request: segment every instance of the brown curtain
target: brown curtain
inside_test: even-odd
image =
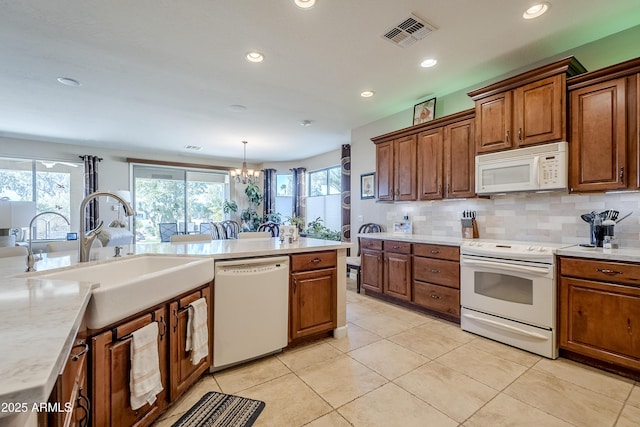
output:
[[[351,240],[351,222],[350,224],[351,216],[351,193],[350,189],[351,185],[351,148],[350,144],[343,144],[341,154],[341,203],[342,223],[341,232],[342,236],[340,240],[350,242]]]
[[[293,215],[300,217],[306,224],[306,168],[299,167],[301,168],[296,168],[290,169],[293,175],[293,193],[292,202],[293,204],[292,209]]]
[[[268,215],[276,212],[276,169],[264,169],[264,184],[263,215],[266,220]]]
[[[93,193],[98,190],[98,165],[103,159],[96,156],[84,155],[79,157],[84,161],[84,172],[85,184],[84,189],[85,197]],[[84,230],[86,231],[94,229],[98,225],[99,207],[99,203],[97,198],[88,203],[86,207]]]

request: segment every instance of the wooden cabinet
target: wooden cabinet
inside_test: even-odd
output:
[[[411,301],[411,267],[412,263],[411,256],[411,243],[392,241],[385,240],[383,244],[384,255],[383,256],[384,261],[383,272],[383,293],[387,295],[402,300]]]
[[[90,414],[90,406],[88,398],[87,381],[87,365],[86,360],[89,348],[86,342],[86,334],[81,331],[78,335],[63,370],[56,381],[48,402],[51,406],[58,409],[58,411],[50,410],[39,413],[38,426],[43,427],[62,427],[88,425]]]
[[[201,298],[205,298],[209,310],[212,306],[210,286],[206,286],[191,293],[170,303],[169,307],[170,313],[169,335],[170,353],[170,400],[174,401],[199,379],[202,374],[212,365],[211,353],[205,358],[195,365],[191,362],[191,351],[185,351],[188,319],[188,308],[191,303]],[[209,343],[212,343],[212,329],[209,324]]]
[[[566,140],[566,81],[567,77],[585,72],[584,68],[575,58],[570,57],[468,93],[475,102],[476,114],[475,118],[476,128],[475,136],[477,153],[485,153],[556,141]]]
[[[571,129],[570,184],[571,191],[603,191],[627,189],[638,189],[640,177],[639,170],[638,127],[640,122],[638,96],[640,65],[640,58],[577,77],[569,80]]]
[[[337,256],[335,251],[326,251],[304,254],[291,255],[290,294],[290,340],[294,340],[324,332],[331,331],[337,327]]]
[[[445,198],[450,198],[471,197],[475,196],[475,119],[466,119],[445,126],[444,131],[444,162]]]
[[[365,290],[379,293],[383,293],[383,258],[382,249],[383,241],[374,239],[360,238],[361,252],[361,262],[362,286]]]
[[[640,326],[638,318],[640,311],[640,265],[562,257],[560,261],[559,311],[560,315],[560,348],[604,362],[630,369],[640,372]]]
[[[169,365],[168,355],[167,316],[166,305],[157,308],[137,316],[93,337],[91,341],[92,365],[92,426],[146,426],[151,424],[168,405],[169,378],[167,369]],[[131,364],[130,360],[131,344],[131,333],[151,323],[158,322],[158,341],[159,367],[164,390],[157,395],[156,401],[152,404],[148,404],[137,410],[132,410],[130,403],[130,388],[129,383]]]
[[[441,313],[458,320],[460,315],[460,299],[459,292],[460,282],[459,247],[428,244],[414,244],[413,269],[413,302],[418,306]]]
[[[378,200],[387,201],[391,201],[395,200],[399,201],[416,200],[417,192],[417,188],[416,167],[417,163],[416,156],[416,135],[409,135],[393,140],[384,142],[376,145],[376,178],[377,196]]]
[[[475,156],[474,121],[469,111],[448,117],[446,122],[437,127],[425,130],[418,135],[417,149],[418,157],[418,195],[420,200],[432,200],[445,198],[470,197],[475,196],[475,173],[474,168]]]

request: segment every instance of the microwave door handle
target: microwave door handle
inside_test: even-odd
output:
[[[496,262],[480,260],[474,260],[462,259],[461,264],[468,266],[490,267],[495,269],[502,270],[507,270],[517,272],[525,272],[543,275],[549,273],[549,268],[545,267],[537,267],[518,265],[513,264]]]
[[[535,156],[534,159],[533,163],[534,181],[536,185],[536,188],[540,188],[540,169],[539,171],[540,163],[540,156]]]

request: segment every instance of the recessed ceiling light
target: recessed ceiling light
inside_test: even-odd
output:
[[[264,60],[264,56],[262,53],[255,51],[251,51],[246,53],[246,58],[249,62],[258,63],[262,62]]]
[[[202,147],[193,145],[185,145],[184,148],[188,150],[198,151],[202,149]]]
[[[233,112],[243,112],[247,110],[247,107],[242,105],[234,104],[236,105],[230,105],[227,109]]]
[[[60,77],[56,80],[60,83],[64,85],[73,87],[77,87],[81,86],[81,83],[77,80],[70,78],[64,77]]]
[[[368,98],[373,96],[375,92],[368,90],[365,91],[361,92],[360,96],[364,98]]]
[[[428,58],[430,59],[426,59],[421,62],[421,67],[425,68],[429,68],[434,66],[437,64],[437,60],[432,58]]]
[[[302,9],[308,9],[312,8],[315,4],[317,0],[294,0],[294,4],[298,7]]]
[[[312,123],[312,121],[310,120],[302,120],[300,123],[301,126],[307,127],[311,125]]]
[[[542,15],[547,12],[551,5],[547,1],[542,3],[534,4],[526,10],[523,14],[523,19],[533,19],[538,17]]]

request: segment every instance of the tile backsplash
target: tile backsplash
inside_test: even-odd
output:
[[[593,211],[600,212],[608,209],[620,211],[619,219],[633,210],[633,214],[615,226],[615,237],[620,247],[640,247],[640,193],[634,192],[607,194],[577,194],[557,193],[530,193],[521,193],[493,196],[489,199],[476,199],[437,201],[385,203],[381,202],[376,203],[375,213],[371,212],[372,218],[365,217],[364,222],[377,222],[384,225],[386,231],[392,231],[394,222],[401,221],[404,216],[408,215],[413,224],[413,233],[452,237],[461,237],[460,213],[465,210],[476,210],[480,238],[522,241],[533,241],[570,244],[589,243],[589,225],[580,218],[581,214]],[[354,224],[353,228],[357,228],[358,224]]]

